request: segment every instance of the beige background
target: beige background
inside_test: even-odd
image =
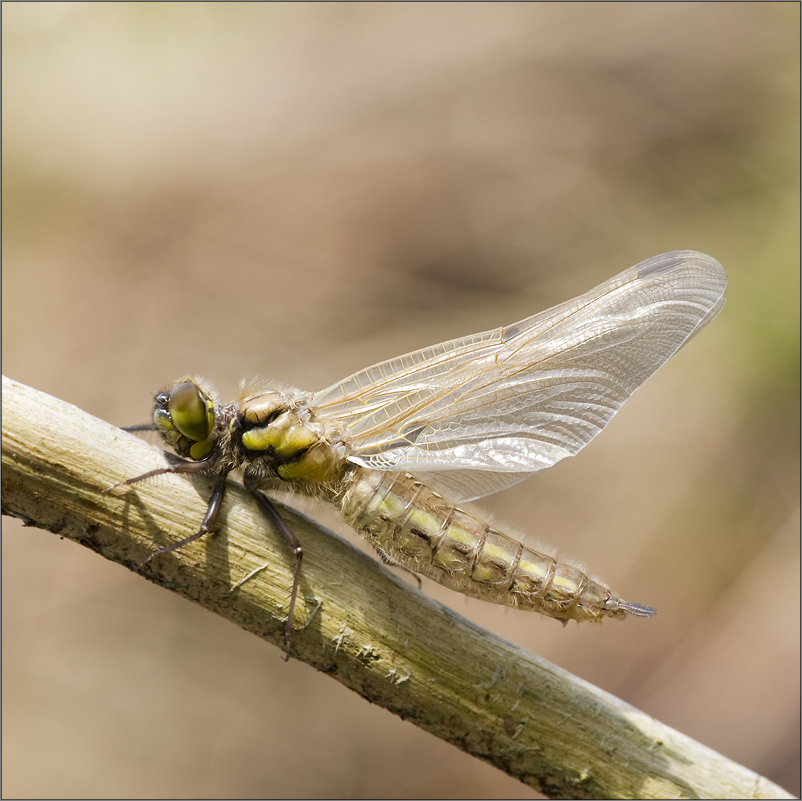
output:
[[[669,249],[693,248],[714,254],[729,272],[728,303],[719,319],[643,388],[587,451],[482,504],[496,519],[580,559],[626,598],[659,607],[655,619],[578,627],[472,601],[426,582],[423,589],[458,612],[588,680],[797,793],[799,788],[799,57],[797,4],[596,4],[512,5],[11,4],[3,6],[3,372],[120,425],[148,420],[152,393],[186,372],[205,375],[228,397],[241,377],[257,374],[316,390],[370,363],[445,339],[505,324],[578,294],[642,259]],[[532,797],[529,789],[373,706],[301,663],[283,664],[278,650],[68,541],[3,519],[3,794],[7,797]]]

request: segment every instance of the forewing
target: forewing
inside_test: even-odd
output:
[[[726,282],[724,270],[714,258],[691,251],[673,251],[642,262],[581,296],[515,324],[427,348],[365,369],[314,396],[319,415],[337,420],[352,444],[349,461],[379,470],[410,470],[459,498],[479,497],[510,485],[577,452],[602,430],[630,394],[723,307]]]

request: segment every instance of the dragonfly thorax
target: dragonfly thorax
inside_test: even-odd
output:
[[[327,431],[325,426],[316,420],[305,393],[274,390],[266,390],[242,399],[228,425],[229,444],[237,467],[242,470],[247,483],[258,486],[275,478],[292,483],[330,483],[339,479],[345,467],[343,443],[337,435]]]

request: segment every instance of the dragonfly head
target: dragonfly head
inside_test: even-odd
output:
[[[212,451],[219,436],[215,424],[215,405],[211,395],[192,379],[186,378],[179,381],[169,392],[160,392],[155,398],[153,421],[158,431],[180,456],[197,461],[205,459]]]

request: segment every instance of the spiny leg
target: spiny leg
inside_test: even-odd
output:
[[[220,475],[210,498],[207,510],[198,532],[175,543],[155,551],[136,567],[137,572],[155,557],[177,549],[201,537],[213,528],[220,510],[226,486],[227,471]],[[195,462],[181,461],[173,463],[165,467],[156,469],[113,485],[103,490],[104,494],[122,486],[130,485],[155,476],[166,474],[197,473],[207,471],[212,465],[212,461],[208,459]]]
[[[214,463],[212,459],[206,459],[197,462],[193,462],[182,460],[171,463],[165,467],[155,469],[118,483],[112,485],[102,490],[103,495],[117,488],[134,484],[146,479],[160,475],[166,474],[199,473],[209,470],[213,467]],[[222,475],[224,479],[227,473]]]
[[[279,514],[269,499],[262,493],[257,490],[250,490],[260,508],[282,535],[296,559],[296,563],[285,631],[285,651],[284,662],[288,661],[290,657],[290,638],[301,570],[303,552],[301,544],[294,533]]]
[[[396,561],[380,548],[376,548],[376,550],[383,563],[390,567],[396,568],[407,573],[417,582],[418,588],[420,591],[422,588],[422,582],[421,577],[410,568]]]
[[[284,661],[288,661],[290,656],[290,636],[299,583],[302,560],[302,548],[299,540],[278,513],[268,498],[258,491],[248,488],[259,507],[281,533],[296,558],[296,564],[285,634],[285,652]],[[214,489],[205,515],[198,531],[174,544],[160,549],[149,555],[136,569],[138,571],[154,558],[177,549],[201,537],[214,527],[220,509],[225,491],[227,476],[227,472],[220,475]],[[197,462],[181,461],[156,469],[106,488],[103,492],[106,493],[118,487],[130,485],[154,476],[170,473],[191,473],[204,472],[214,465],[211,458]],[[129,429],[150,430],[149,425]]]
[[[227,474],[222,474],[218,479],[210,498],[206,513],[197,532],[177,542],[159,549],[152,553],[142,562],[137,566],[136,571],[140,570],[149,562],[156,557],[178,549],[208,533],[214,526],[218,517],[225,491],[227,479]]]

